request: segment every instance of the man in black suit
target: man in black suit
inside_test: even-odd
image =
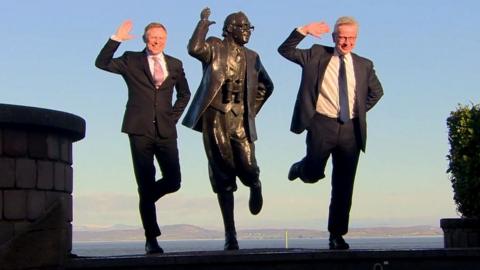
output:
[[[360,150],[365,151],[366,139],[366,112],[372,108],[379,100],[383,94],[383,89],[375,73],[372,62],[351,52],[354,48],[358,32],[358,23],[351,17],[342,17],[337,20],[332,36],[336,47],[329,47],[316,44],[308,49],[299,49],[295,47],[308,35],[318,37],[330,31],[328,25],[322,22],[315,22],[296,29],[289,36],[280,46],[278,50],[280,54],[289,60],[298,64],[302,67],[302,78],[295,105],[291,126],[291,131],[298,134],[307,129],[306,150],[306,156],[300,161],[292,164],[287,177],[292,181],[299,178],[306,183],[314,183],[325,177],[324,172],[328,158],[332,155],[332,187],[328,227],[330,233],[329,244],[330,249],[348,249],[349,245],[344,241],[343,236],[348,232],[349,214],[351,206],[355,175],[359,157]]]
[[[255,159],[254,142],[257,138],[255,123],[255,117],[266,100],[271,94],[273,90],[273,84],[263,66],[257,53],[244,46],[249,40],[253,27],[244,13],[240,12],[230,14],[225,20],[223,31],[224,40],[214,37],[206,38],[209,26],[215,22],[209,21],[210,10],[207,8],[201,11],[201,18],[188,44],[189,53],[202,62],[203,76],[199,87],[184,119],[183,124],[202,133],[205,148],[209,163],[209,175],[213,190],[217,195],[224,223],[225,233],[225,250],[234,250],[238,249],[234,219],[234,198],[233,193],[237,190],[236,179],[237,175],[243,184],[250,188],[249,208],[251,213],[257,215],[261,210],[263,202],[259,177],[259,168]]]
[[[156,239],[161,233],[156,218],[155,202],[164,195],[175,192],[180,188],[181,178],[177,141],[176,124],[188,103],[190,96],[190,92],[181,61],[164,53],[167,36],[166,28],[161,23],[151,23],[146,26],[143,37],[146,47],[143,51],[137,52],[128,51],[118,58],[113,58],[114,54],[122,42],[134,38],[130,33],[132,26],[132,21],[125,21],[108,41],[99,54],[94,64],[99,68],[114,73],[122,75],[128,87],[128,99],[121,132],[127,133],[129,138],[135,175],[138,187],[140,215],[145,232],[146,242],[145,249],[147,254],[164,253]],[[156,182],[155,177],[154,157],[156,157],[163,177]],[[176,91],[176,99],[172,107],[172,97],[174,87]]]

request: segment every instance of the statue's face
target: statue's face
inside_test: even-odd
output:
[[[251,32],[253,29],[248,19],[244,14],[240,13],[235,15],[230,26],[231,26],[231,30],[230,35],[232,36],[234,41],[239,45],[242,45],[247,44],[251,35]]]

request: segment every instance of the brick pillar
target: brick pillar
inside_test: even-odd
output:
[[[61,265],[66,256],[70,254],[72,246],[72,189],[73,185],[72,154],[72,143],[82,139],[85,134],[85,121],[80,117],[67,113],[45,109],[3,104],[0,104],[0,264],[7,269],[10,265],[12,269]]]

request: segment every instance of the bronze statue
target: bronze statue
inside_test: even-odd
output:
[[[183,121],[184,125],[202,133],[205,148],[209,163],[209,175],[212,188],[217,195],[225,227],[225,250],[235,250],[239,248],[236,236],[234,217],[234,198],[233,193],[237,190],[236,177],[245,185],[250,188],[249,210],[254,215],[258,214],[261,210],[263,202],[259,177],[259,168],[255,159],[254,142],[257,138],[255,123],[255,117],[264,103],[273,91],[273,83],[263,66],[257,53],[243,46],[249,41],[253,28],[244,12],[231,13],[225,20],[223,28],[223,40],[216,37],[205,38],[210,25],[216,23],[209,20],[210,8],[204,8],[201,13],[201,18],[188,44],[188,50],[189,54],[201,61],[203,69],[203,76],[199,87]]]

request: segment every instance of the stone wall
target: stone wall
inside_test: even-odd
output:
[[[448,218],[440,220],[440,225],[444,233],[444,248],[480,248],[480,219],[464,218]]]
[[[34,257],[26,267],[55,264],[55,262],[45,262],[46,257],[52,260],[61,260],[70,253],[72,240],[72,193],[73,189],[72,148],[72,143],[83,138],[85,134],[85,121],[77,116],[62,112],[28,107],[0,104],[0,264],[4,260],[3,265],[10,263],[13,268],[26,263],[21,258]],[[42,244],[46,247],[61,247],[61,250],[41,250]],[[24,254],[32,246],[41,249],[31,254]],[[27,244],[24,248],[18,246],[18,242]]]

